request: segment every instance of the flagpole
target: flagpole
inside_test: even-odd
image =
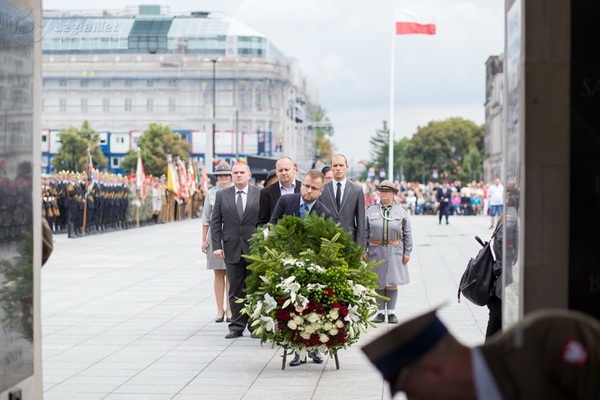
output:
[[[392,31],[391,46],[391,59],[390,63],[391,67],[390,80],[390,105],[389,128],[388,161],[388,179],[392,181],[394,180],[393,173],[394,140],[394,98],[395,76],[395,33],[396,32]]]

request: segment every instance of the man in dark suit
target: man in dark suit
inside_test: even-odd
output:
[[[277,160],[276,165],[276,174],[280,183],[278,183],[267,186],[260,191],[260,210],[258,220],[258,225],[263,225],[269,222],[276,205],[281,196],[293,193],[300,193],[300,181],[296,179],[297,170],[294,162],[290,157],[284,156]]]
[[[228,278],[230,284],[229,299],[232,315],[228,333],[224,338],[231,339],[242,336],[248,321],[248,315],[239,313],[243,306],[235,301],[244,297],[244,287],[245,279],[251,273],[247,268],[249,262],[241,255],[250,253],[248,240],[254,234],[258,218],[260,189],[249,184],[251,173],[248,165],[243,162],[233,165],[232,174],[234,186],[217,192],[214,206],[212,211],[210,225],[213,253],[216,258],[224,259]]]
[[[318,200],[323,190],[324,175],[317,170],[309,170],[305,175],[301,185],[301,192],[281,197],[276,205],[269,222],[275,224],[279,219],[285,215],[291,215],[303,218],[307,213],[314,213],[325,218],[332,217],[332,213],[325,205]]]
[[[365,245],[365,203],[363,189],[359,186],[351,183],[347,178],[347,171],[349,167],[345,156],[341,154],[337,154],[332,157],[331,169],[333,172],[333,180],[325,185],[323,194],[319,200],[332,212],[335,221],[340,223],[341,227],[352,235],[354,241],[361,245]]]
[[[318,200],[323,191],[324,176],[322,172],[313,169],[308,171],[305,175],[302,182],[300,194],[293,194],[281,197],[277,203],[269,222],[274,224],[285,215],[291,215],[303,218],[310,213],[314,213],[325,218],[331,217],[332,215],[328,208]],[[319,351],[315,350],[306,354],[312,359],[314,363],[320,364],[325,360]],[[296,352],[294,358],[289,364],[291,366],[297,366],[307,361],[300,359],[300,354]]]
[[[441,224],[443,215],[445,216],[446,224],[450,224],[448,220],[451,209],[451,204],[452,192],[447,181],[444,181],[442,187],[438,189],[436,197],[437,201],[439,204],[439,224]]]
[[[399,391],[405,392],[408,398],[431,399],[599,399],[600,394],[600,322],[584,313],[565,310],[543,310],[529,313],[519,323],[480,346],[471,348],[459,342],[438,318],[435,310],[409,320],[363,347],[365,353],[390,384],[392,397]]]

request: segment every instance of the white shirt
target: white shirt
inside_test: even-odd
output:
[[[241,196],[243,205],[243,210],[245,210],[247,201],[247,197],[248,187],[247,185],[246,187],[240,190],[236,188],[235,194],[236,196],[236,202],[237,200],[238,192],[242,191],[241,192]]]
[[[293,194],[295,191],[296,183],[295,185],[295,180],[294,180],[289,189],[285,188],[283,185],[279,184],[281,196],[289,194]]]
[[[493,184],[488,189],[488,196],[490,200],[490,205],[503,205],[504,188],[502,184],[497,185]]]
[[[479,348],[471,348],[471,356],[473,375],[473,379],[475,384],[476,398],[482,400],[504,400],[493,376],[490,371],[481,351]]]
[[[343,202],[344,189],[347,182],[347,181],[346,177],[345,179],[341,181],[337,181],[333,180],[332,182],[333,186],[334,198],[334,200],[337,192],[337,184],[340,183],[341,185],[340,204]]]

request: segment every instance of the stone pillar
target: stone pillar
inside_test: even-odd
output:
[[[40,287],[41,249],[41,193],[40,170],[41,41],[42,34],[41,13],[42,9],[40,0],[0,0],[0,222],[0,321],[0,399],[17,398],[29,400],[42,398]]]
[[[509,325],[528,312],[543,308],[569,308],[569,241],[570,233],[569,216],[571,181],[570,172],[570,103],[571,25],[570,0],[506,0],[507,17],[506,70],[507,88],[507,139],[505,156],[506,184],[516,187],[519,207],[520,229],[519,261],[516,266],[514,287],[507,291],[508,297],[505,303],[505,324]],[[520,22],[520,28],[515,26],[515,21]],[[513,62],[511,74],[511,55]],[[515,92],[511,93],[511,85]]]

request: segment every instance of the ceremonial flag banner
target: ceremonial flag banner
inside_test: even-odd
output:
[[[91,183],[93,179],[93,164],[91,155],[89,151],[88,150],[87,157],[87,179],[88,183]]]
[[[427,13],[417,13],[403,9],[394,9],[395,35],[414,34],[419,34],[436,35],[436,26],[431,15]]]
[[[140,192],[140,196],[145,199],[146,193],[145,174],[143,165],[141,157],[141,153],[138,152],[137,166],[136,171],[136,187]]]

